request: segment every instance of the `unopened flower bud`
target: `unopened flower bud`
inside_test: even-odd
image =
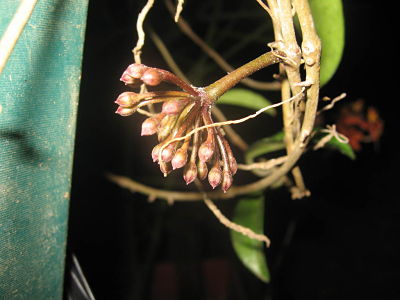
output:
[[[161,146],[159,143],[158,145],[156,145],[153,149],[151,154],[152,156],[153,162],[157,162],[159,159],[159,153]]]
[[[176,152],[171,162],[173,170],[183,167],[186,164],[187,160],[187,150],[182,148],[179,148]]]
[[[223,139],[223,142],[225,147],[229,162],[229,168],[233,176],[234,175],[235,175],[237,171],[237,163],[230,146],[227,140],[225,139]]]
[[[197,167],[198,171],[198,175],[200,180],[204,180],[207,176],[208,172],[208,168],[206,163],[200,160],[199,159]]]
[[[116,100],[115,103],[123,107],[132,107],[142,99],[142,95],[132,92],[124,92],[120,94]]]
[[[238,167],[237,166],[237,162],[235,158],[236,157],[230,156],[229,159],[230,170],[233,176],[234,175],[235,175],[237,171]]]
[[[166,113],[167,115],[178,114],[183,108],[187,103],[187,101],[183,100],[170,100],[164,102],[162,108],[162,112]]]
[[[159,85],[162,81],[162,76],[156,69],[148,68],[140,78],[146,85],[155,86]]]
[[[227,191],[231,186],[233,182],[233,178],[230,172],[228,171],[223,171],[222,178],[222,185],[221,187],[224,193],[228,192]]]
[[[135,84],[138,80],[129,75],[126,71],[121,75],[120,80],[121,81],[125,83],[125,85],[128,85]]]
[[[168,162],[170,162],[174,156],[175,152],[175,145],[173,144],[169,144],[169,145],[165,147],[162,151],[162,152],[161,156],[163,161]]]
[[[187,185],[194,181],[196,179],[197,175],[197,168],[195,164],[196,163],[190,162],[187,165],[186,163],[186,168],[185,166],[183,177]]]
[[[133,78],[137,79],[141,78],[146,70],[150,68],[142,64],[138,64],[136,63],[128,66],[124,73],[126,72],[127,74]]]
[[[208,175],[208,180],[213,189],[216,187],[221,183],[222,179],[222,173],[220,169],[221,168],[216,167],[212,167]]]
[[[117,110],[116,109],[115,113],[120,115],[123,116],[129,116],[133,114],[134,112],[135,114],[136,109],[134,108],[128,108],[120,106],[119,106]]]
[[[159,166],[162,173],[163,173],[164,177],[168,177],[166,176],[172,171],[171,166],[171,164],[163,161],[161,161],[160,163],[159,161]]]
[[[156,133],[158,129],[159,121],[158,119],[154,117],[149,117],[151,118],[147,118],[142,124],[141,133],[142,136],[146,136],[155,134]]]
[[[205,143],[202,143],[200,147],[199,146],[198,155],[200,160],[204,162],[207,162],[212,156],[214,152],[214,150],[212,146],[213,145],[207,142],[203,142]]]
[[[159,127],[158,134],[158,140],[161,141],[165,140],[171,133],[172,130],[174,125],[177,118],[177,116],[167,115],[161,120]]]

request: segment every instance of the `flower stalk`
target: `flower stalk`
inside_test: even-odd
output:
[[[264,54],[236,69],[220,79],[215,82],[204,88],[204,92],[205,92],[212,103],[216,101],[222,95],[241,81],[242,79],[247,77],[259,70],[268,66],[278,63],[282,61],[282,57],[286,56],[283,52],[279,51],[272,51]]]

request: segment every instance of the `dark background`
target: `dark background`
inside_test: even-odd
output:
[[[400,214],[397,173],[399,161],[394,141],[398,138],[393,103],[399,100],[385,93],[389,86],[389,64],[379,57],[386,53],[378,46],[386,37],[382,36],[384,15],[378,10],[374,1],[343,1],[346,20],[346,45],[343,60],[334,78],[322,89],[321,94],[333,97],[343,92],[348,94],[347,101],[363,98],[367,104],[376,107],[385,123],[385,131],[378,145],[365,144],[354,162],[339,154],[323,150],[306,154],[300,161],[306,183],[313,195],[307,199],[292,201],[288,192],[281,189],[266,192],[265,232],[272,238],[272,247],[265,252],[272,275],[271,283],[266,285],[255,278],[242,266],[231,249],[228,230],[220,224],[202,203],[175,203],[172,207],[162,201],[148,203],[145,196],[128,192],[109,182],[104,175],[108,172],[124,175],[155,186],[170,186],[183,180],[177,175],[171,176],[164,182],[156,164],[151,163],[150,154],[154,139],[140,137],[140,125],[144,118],[138,114],[125,119],[113,113],[117,109],[113,101],[125,88],[119,80],[122,71],[133,61],[131,50],[136,42],[135,21],[144,1],[122,0],[90,0],[84,57],[76,142],[68,241],[68,252],[76,254],[97,299],[375,299],[400,299],[398,262],[399,258]],[[218,31],[227,29],[238,35],[251,32],[264,18],[255,1],[189,1],[185,5],[183,15],[200,35],[206,34],[214,48],[223,53],[235,47],[235,38],[218,41]],[[224,74],[174,26],[163,4],[160,0],[151,12],[147,23],[164,39],[173,55],[196,84],[204,85]],[[265,116],[236,128],[250,142],[272,133],[281,126],[280,121]],[[261,54],[267,40],[262,36],[231,56],[230,62],[237,66]],[[212,19],[215,5],[221,7],[226,13],[259,11],[254,18],[238,17],[233,26],[223,19],[216,23],[214,33],[205,30]],[[148,65],[167,68],[151,41],[147,38],[142,59]],[[219,202],[220,207],[227,216],[231,215],[236,200]],[[231,117],[243,116],[243,111],[229,111]],[[263,136],[256,136],[254,128],[263,128]]]

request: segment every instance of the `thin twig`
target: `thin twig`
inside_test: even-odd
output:
[[[141,51],[145,41],[145,33],[143,29],[143,24],[146,17],[153,5],[155,0],[148,0],[147,2],[138,16],[136,26],[138,35],[138,39],[137,43],[135,47],[132,51],[134,55],[135,62],[137,63],[141,63]]]
[[[271,242],[269,238],[265,235],[256,233],[249,228],[240,225],[231,221],[222,214],[222,213],[214,203],[208,198],[207,197],[205,193],[203,198],[204,202],[207,206],[220,222],[221,223],[228,228],[237,232],[252,239],[257,240],[263,242],[265,242],[267,248],[268,247],[269,247]]]
[[[269,7],[261,0],[256,0],[263,9],[269,14],[271,18],[275,18],[274,17]]]
[[[202,200],[202,195],[197,192],[188,192],[174,191],[154,188],[143,184],[124,176],[122,176],[110,173],[107,173],[106,176],[109,180],[115,183],[121,187],[129,190],[134,193],[138,192],[149,196],[149,199],[153,200],[157,198],[167,200],[173,199],[175,201],[195,201]]]
[[[269,247],[271,242],[269,238],[265,235],[256,233],[249,228],[233,222],[231,221],[224,215],[207,195],[203,188],[202,184],[198,179],[194,182],[202,195],[203,200],[207,206],[219,221],[223,225],[232,230],[250,238],[251,239],[257,240],[261,242],[265,242],[266,246]]]
[[[242,151],[244,152],[248,150],[249,146],[243,139],[229,124],[224,127],[224,131],[229,138],[230,141]],[[212,113],[215,118],[220,122],[225,122],[228,120],[224,114],[218,107],[214,105],[211,110]]]
[[[174,20],[176,22],[178,22],[180,15],[183,9],[184,0],[178,0],[178,2],[175,15]]]
[[[329,97],[324,97],[323,100],[326,101],[331,101],[331,103],[330,103],[322,108],[322,109],[317,112],[317,116],[318,115],[324,111],[332,109],[336,103],[337,102],[345,98],[348,95],[345,93],[343,93],[331,100]]]
[[[257,169],[262,170],[269,170],[274,168],[279,165],[283,163],[287,160],[287,156],[283,156],[281,157],[275,158],[264,162],[260,162],[249,164],[238,164],[238,169],[242,170],[249,171]]]
[[[23,0],[19,6],[10,23],[9,24],[0,41],[0,74],[1,74],[15,46],[35,7],[37,0]]]

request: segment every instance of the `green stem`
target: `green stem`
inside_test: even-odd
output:
[[[280,53],[268,52],[238,68],[228,74],[210,85],[204,88],[204,92],[207,94],[209,102],[214,103],[222,95],[238,83],[243,79],[254,73],[259,70],[273,64],[281,62],[281,57],[285,57],[285,53],[278,52]]]

